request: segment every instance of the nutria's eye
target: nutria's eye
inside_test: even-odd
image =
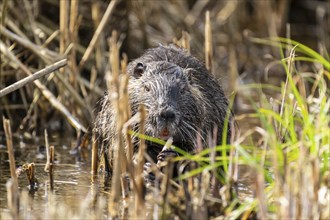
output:
[[[137,64],[134,69],[134,75],[137,77],[143,76],[142,75],[145,69],[145,66],[141,63],[137,63]]]
[[[149,92],[150,90],[149,86],[145,85],[144,84],[144,88],[145,92]]]

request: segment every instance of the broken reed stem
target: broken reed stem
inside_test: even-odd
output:
[[[54,146],[50,146],[50,157],[49,172],[50,188],[50,189],[53,193],[54,187]]]
[[[45,138],[46,153],[47,159],[44,170],[45,172],[49,172],[50,156],[50,152],[48,138],[48,134],[46,128],[44,132]]]
[[[182,31],[182,35],[180,39],[175,38],[172,40],[174,44],[187,50],[188,53],[190,53],[190,38],[189,34],[185,31]]]
[[[205,63],[207,70],[211,73],[212,73],[213,57],[213,52],[212,37],[212,33],[210,17],[210,13],[208,10],[205,15]]]
[[[228,49],[229,53],[229,64],[228,64],[230,75],[229,87],[230,91],[238,92],[237,91],[237,87],[238,77],[239,79],[238,71],[237,67],[238,67],[237,55],[235,50],[235,46],[234,44],[230,44]]]
[[[118,209],[118,203],[119,205],[121,186],[120,188],[121,179],[121,175],[123,171],[121,165],[123,146],[122,136],[121,132],[123,127],[122,114],[120,107],[120,81],[119,76],[120,72],[119,67],[119,50],[117,40],[117,32],[113,31],[109,42],[110,46],[110,53],[111,75],[109,71],[108,74],[107,84],[109,91],[109,97],[114,107],[116,122],[116,134],[114,140],[114,151],[113,158],[109,159],[113,161],[113,172],[111,189],[111,193],[109,196],[110,201],[108,208],[109,212],[112,217],[118,217],[119,214]]]
[[[12,134],[9,120],[3,117],[3,125],[5,133],[8,153],[10,166],[11,180],[8,181],[6,186],[7,188],[8,206],[12,215],[13,219],[17,219],[18,215],[19,208],[18,191],[18,182],[16,172],[16,167],[13,149]]]
[[[6,141],[8,153],[10,165],[10,168],[11,178],[17,183],[16,167],[13,148],[12,134],[10,124],[10,122],[7,118],[6,120],[3,116],[3,125],[5,133],[6,139]]]
[[[109,4],[98,26],[82,58],[79,64],[79,70],[82,70],[86,62],[89,58],[97,42],[99,37],[108,21],[110,16],[112,13],[114,8],[118,1],[116,0],[112,0]]]
[[[4,96],[16,90],[33,81],[42,77],[43,76],[53,72],[58,69],[66,65],[67,63],[67,59],[64,59],[57,62],[38,71],[37,72],[22,79],[13,84],[12,84],[1,90],[0,91],[0,97]]]
[[[37,179],[35,177],[35,164],[33,163],[29,163],[31,164],[27,164],[23,165],[24,167],[25,172],[27,176],[30,186],[30,191],[36,190],[35,189],[37,183]]]
[[[98,171],[97,173],[98,167],[98,146],[96,138],[96,135],[94,131],[93,130],[92,139],[92,159],[91,172],[93,176],[96,175],[97,175]]]
[[[190,47],[190,37],[188,33],[189,32],[183,31],[182,32],[182,45],[188,52],[189,54],[191,50]]]
[[[145,145],[145,140],[142,138],[140,138],[139,149],[137,156],[137,162],[135,171],[136,171],[135,175],[136,179],[135,200],[135,211],[136,217],[141,217],[145,216],[144,213],[145,209],[144,205],[144,192],[143,177],[144,165],[145,161],[144,156],[146,146]],[[139,109],[140,115],[140,125],[139,129],[142,134],[144,133],[145,111],[144,105],[140,105]]]

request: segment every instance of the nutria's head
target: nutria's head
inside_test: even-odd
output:
[[[165,140],[172,136],[175,144],[185,149],[189,145],[190,149],[194,144],[204,117],[204,106],[202,94],[199,90],[198,86],[193,81],[191,72],[194,69],[184,69],[172,63],[164,61],[142,62],[138,61],[131,64],[128,69],[130,74],[129,89],[132,111],[136,113],[139,105],[143,104],[147,111],[145,126],[145,134]]]

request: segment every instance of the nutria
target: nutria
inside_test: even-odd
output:
[[[129,63],[127,70],[129,77],[129,82],[128,87],[132,116],[138,112],[139,105],[143,104],[146,110],[145,129],[144,133],[149,136],[158,138],[166,141],[169,137],[173,137],[173,145],[189,152],[194,152],[198,146],[198,140],[201,140],[203,147],[207,147],[207,139],[208,135],[212,134],[215,128],[218,130],[216,144],[222,143],[222,133],[228,109],[228,102],[220,85],[213,75],[209,73],[203,63],[188,53],[183,49],[171,45],[169,46],[161,46],[148,50],[140,57]],[[113,115],[114,110],[111,105],[108,95],[105,95],[101,103],[101,109],[98,114],[95,123],[95,130],[99,137],[99,141],[103,142],[106,152],[111,148],[112,139],[114,136],[116,127]],[[163,147],[151,142],[147,142],[147,152],[152,159],[157,163],[157,158]],[[227,136],[228,143],[230,135],[230,130],[228,125]],[[139,145],[136,143],[135,151]]]

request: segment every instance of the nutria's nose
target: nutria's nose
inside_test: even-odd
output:
[[[175,119],[175,114],[173,110],[163,110],[160,114],[160,119],[161,119],[168,122],[173,122]]]

